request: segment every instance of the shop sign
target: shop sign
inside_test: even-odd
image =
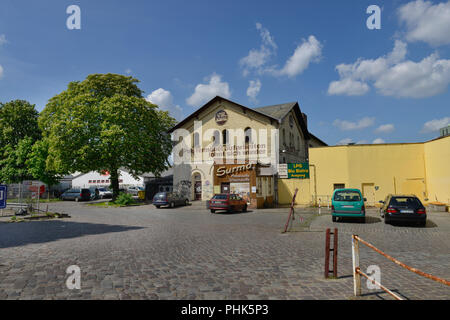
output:
[[[228,168],[225,166],[224,166],[217,168],[216,172],[216,176],[218,177],[222,177],[226,175],[243,172],[248,171],[253,169],[253,165],[254,164],[250,163],[249,164],[237,166],[229,168]]]
[[[291,179],[293,178],[298,179],[308,179],[310,178],[309,169],[309,163],[289,163],[288,165],[287,163],[288,178]]]
[[[228,119],[228,116],[226,112],[227,111],[221,110],[217,112],[215,116],[215,120],[218,125],[222,125],[226,123]]]

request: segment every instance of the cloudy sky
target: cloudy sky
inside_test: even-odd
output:
[[[169,111],[179,120],[190,114],[216,94],[251,107],[298,101],[303,111],[308,114],[309,130],[330,145],[348,143],[416,142],[436,138],[438,128],[450,123],[450,1],[375,1],[381,8],[381,29],[368,29],[365,21],[372,15],[365,12],[374,1],[266,1],[258,0],[234,1],[198,0],[184,1],[42,0],[38,1],[2,0],[0,4],[0,102],[23,98],[35,104],[42,111],[49,98],[64,90],[70,81],[82,80],[90,73],[120,73],[138,78],[148,100]],[[76,4],[81,10],[81,30],[68,30],[66,7]]]

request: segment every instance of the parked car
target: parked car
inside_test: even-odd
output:
[[[188,198],[176,192],[158,192],[153,198],[152,204],[156,206],[156,208],[159,208],[163,206],[168,206],[172,208],[176,206],[184,205],[188,206],[189,202]]]
[[[100,199],[111,198],[112,198],[113,194],[112,191],[104,187],[100,187],[96,190],[98,190],[98,196]]]
[[[333,192],[332,201],[331,211],[332,215],[332,221],[336,222],[338,218],[342,218],[347,217],[358,219],[360,222],[365,223],[365,206],[363,202],[367,200],[362,196],[360,189],[355,189],[348,188],[344,189],[337,189]]]
[[[231,213],[238,210],[243,212],[247,212],[247,203],[240,195],[236,194],[215,194],[209,202],[209,208],[211,213],[214,213],[219,210],[224,210]]]
[[[131,186],[126,189],[126,192],[135,196],[137,196],[139,191],[144,191],[146,190],[142,187],[136,186]]]
[[[91,199],[91,192],[89,189],[85,188],[80,189],[78,188],[73,188],[64,192],[61,196],[61,200],[74,200],[78,202],[78,201],[82,200],[87,201]]]
[[[99,192],[97,187],[90,187],[89,190],[91,194],[90,199],[91,200],[95,200],[99,198]]]
[[[384,201],[380,201],[383,205],[380,210],[380,214],[386,224],[397,221],[408,221],[415,222],[423,227],[426,225],[426,219],[427,217],[425,208],[419,199],[414,195],[388,195]]]

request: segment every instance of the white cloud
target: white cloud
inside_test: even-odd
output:
[[[376,139],[371,143],[376,144],[382,144],[386,142],[381,138],[378,138]]]
[[[339,145],[347,145],[353,143],[353,140],[350,138],[345,138],[341,140],[336,144]]]
[[[183,118],[183,110],[179,105],[175,105],[173,101],[173,97],[170,91],[165,90],[160,88],[151,93],[151,94],[147,96],[146,100],[156,105],[161,109],[169,112],[175,119],[180,120]]]
[[[428,121],[425,123],[421,131],[423,133],[429,133],[438,131],[439,129],[444,127],[450,124],[450,117],[445,117],[441,119],[436,119]]]
[[[280,70],[275,72],[276,75],[286,75],[289,77],[294,77],[300,74],[305,70],[306,70],[311,62],[317,62],[321,59],[322,46],[320,42],[311,34],[307,40],[303,40],[302,44],[298,45],[293,54],[287,61],[284,67]]]
[[[263,27],[260,23],[256,23],[257,30],[259,30],[262,43],[259,49],[251,49],[248,54],[239,61],[240,66],[243,68],[243,75],[247,77],[253,69],[258,74],[270,74],[274,76],[287,76],[292,78],[300,74],[307,69],[310,63],[320,61],[322,50],[322,44],[312,35],[311,35],[299,45],[298,45],[293,54],[286,62],[283,68],[279,69],[277,65],[271,66],[266,66],[274,54],[275,55],[278,48],[273,37],[267,29]]]
[[[328,94],[333,95],[363,95],[369,91],[369,82],[373,83],[374,87],[377,88],[379,93],[385,96],[391,96],[409,98],[422,98],[436,95],[445,91],[450,82],[450,60],[443,59],[439,59],[437,54],[432,54],[419,62],[404,60],[407,52],[406,43],[397,40],[393,50],[388,55],[380,57],[376,59],[358,59],[354,64],[341,64],[336,66],[341,80],[331,82],[328,89]]]
[[[439,60],[437,54],[432,54],[418,63],[411,61],[406,61],[396,65],[389,69],[375,81],[375,86],[382,95],[389,96],[417,98],[421,98],[433,96],[444,92],[447,88],[450,82],[450,60],[443,59]]]
[[[381,125],[374,131],[377,133],[391,133],[395,128],[393,124],[383,124],[385,125]]]
[[[206,84],[199,84],[195,87],[195,91],[190,97],[186,99],[187,104],[193,106],[199,106],[205,103],[216,96],[221,96],[225,98],[231,98],[231,92],[229,86],[227,82],[222,82],[220,75],[214,73],[209,77],[204,80],[206,81],[210,81]]]
[[[256,102],[256,98],[260,91],[262,85],[259,79],[255,80],[250,80],[248,89],[247,90],[247,95],[252,101]]]
[[[406,25],[406,39],[411,42],[422,41],[434,46],[450,44],[450,1],[440,3],[433,5],[433,3],[429,1],[418,0],[407,3],[398,9],[399,20]]]
[[[276,52],[277,46],[275,42],[268,29],[264,28],[260,23],[256,23],[256,27],[260,34],[262,40],[262,44],[259,49],[251,49],[248,54],[248,55],[242,58],[239,63],[243,69],[243,75],[246,76],[250,73],[250,70],[255,69],[259,72],[263,71],[261,68],[268,62],[270,57]]]
[[[339,128],[344,131],[354,130],[363,129],[369,127],[373,125],[375,121],[375,118],[371,117],[365,117],[355,122],[353,122],[345,120],[336,119],[333,123],[333,125],[337,126]]]
[[[333,95],[343,95],[356,96],[365,94],[370,90],[368,85],[366,83],[348,78],[337,81],[332,81],[329,86],[328,94]]]
[[[1,34],[0,37],[0,46],[7,43],[8,41],[6,40],[6,36],[3,34]]]

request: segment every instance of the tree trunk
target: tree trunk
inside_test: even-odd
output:
[[[110,171],[110,175],[111,185],[113,192],[112,201],[115,201],[117,198],[119,194],[119,177],[118,170],[116,169]]]

